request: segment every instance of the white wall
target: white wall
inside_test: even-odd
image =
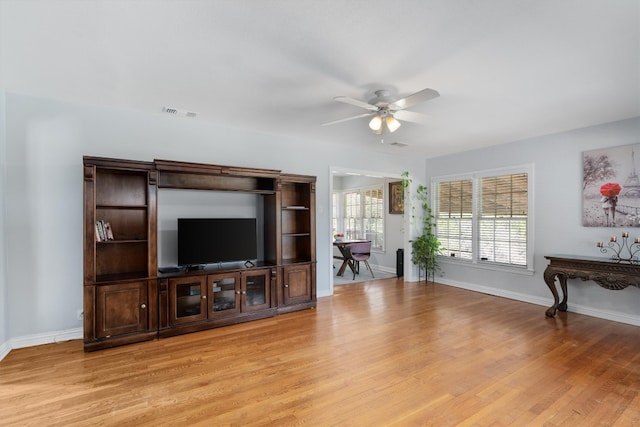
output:
[[[89,155],[149,161],[154,158],[263,168],[280,169],[286,172],[317,176],[317,292],[320,297],[331,293],[329,274],[332,274],[330,216],[330,168],[334,166],[381,171],[393,177],[407,170],[415,176],[424,174],[423,160],[388,155],[371,150],[365,157],[360,150],[350,150],[327,143],[319,144],[315,150],[299,150],[297,141],[275,136],[219,127],[197,120],[75,104],[14,94],[6,92],[6,158],[6,206],[5,243],[7,248],[6,283],[7,310],[0,316],[5,325],[5,342],[10,339],[14,348],[72,335],[81,337],[81,322],[76,319],[76,311],[82,307],[82,155]]]
[[[0,90],[0,360],[7,354],[10,349],[7,343],[9,336],[8,330],[7,301],[7,289],[6,280],[7,276],[6,259],[5,216],[6,203],[5,192],[6,137],[5,93],[3,90]]]
[[[426,161],[427,181],[432,177],[534,163],[534,275],[515,274],[475,267],[466,267],[460,263],[441,262],[442,271],[436,280],[445,283],[550,306],[553,300],[550,292],[543,279],[543,272],[548,263],[543,255],[568,254],[601,257],[595,245],[596,241],[606,241],[611,234],[618,234],[626,229],[582,227],[582,151],[640,143],[640,117],[623,121],[601,125],[439,158],[430,159]],[[640,289],[633,287],[618,291],[606,290],[589,281],[569,280],[569,310],[633,324],[640,325]],[[632,235],[640,233],[640,229],[628,229]],[[541,320],[544,315],[544,308],[540,308]]]

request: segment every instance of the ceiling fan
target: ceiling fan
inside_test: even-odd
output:
[[[380,135],[384,132],[385,125],[389,132],[394,133],[401,125],[400,120],[419,123],[425,122],[426,117],[422,114],[405,110],[421,102],[425,102],[440,96],[438,92],[432,89],[427,88],[401,99],[393,100],[390,96],[388,90],[381,89],[374,92],[375,96],[367,102],[344,96],[340,96],[332,98],[336,101],[352,105],[366,109],[369,112],[358,115],[321,124],[324,126],[335,124],[360,118],[373,116],[369,123],[369,127],[375,134]]]

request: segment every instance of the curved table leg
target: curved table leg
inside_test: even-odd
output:
[[[557,276],[560,283],[563,294],[563,298],[559,305],[557,307],[559,311],[566,312],[567,310],[568,291],[567,284],[567,279],[566,275],[562,274],[558,274]]]
[[[545,282],[554,296],[554,304],[545,311],[546,317],[554,317],[556,313],[556,310],[565,311],[567,310],[567,279],[565,275],[548,267],[547,268],[544,273],[544,278]],[[563,299],[561,303],[555,281],[556,277],[558,278],[563,294]]]

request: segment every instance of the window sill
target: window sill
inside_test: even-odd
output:
[[[444,264],[468,267],[469,268],[473,268],[496,271],[529,276],[533,276],[535,272],[532,268],[506,266],[492,263],[481,263],[454,257],[445,257],[442,256],[438,257],[438,264]]]

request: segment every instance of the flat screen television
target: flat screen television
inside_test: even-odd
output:
[[[213,263],[256,260],[257,256],[257,234],[255,218],[178,218],[178,265],[183,266],[190,266]]]

